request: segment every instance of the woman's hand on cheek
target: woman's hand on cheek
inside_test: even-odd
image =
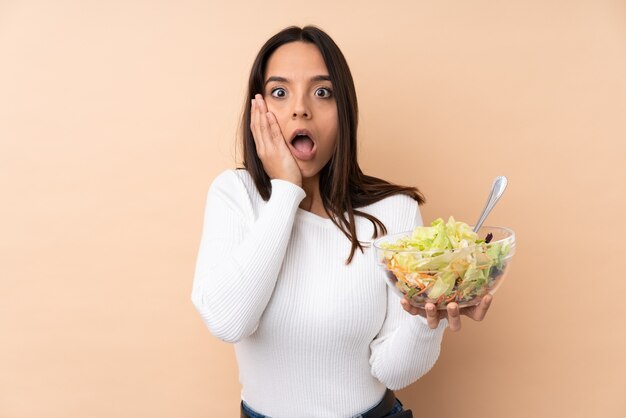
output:
[[[302,187],[302,175],[295,159],[291,153],[274,114],[268,111],[267,107],[261,95],[257,94],[251,104],[251,122],[250,127],[255,141],[257,153],[261,161],[266,172],[271,179],[279,179],[288,181]]]
[[[426,304],[425,309],[419,308],[412,306],[406,298],[401,299],[401,304],[406,311],[413,315],[419,315],[427,319],[428,326],[432,329],[437,328],[441,319],[446,318],[448,321],[450,330],[458,332],[461,328],[461,315],[466,316],[475,321],[482,321],[486,314],[493,298],[490,293],[482,298],[479,304],[469,307],[459,309],[458,304],[454,303],[448,304],[445,310],[437,310],[434,304],[430,303]]]

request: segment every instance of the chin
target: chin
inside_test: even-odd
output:
[[[308,169],[304,168],[305,169],[301,168],[301,175],[303,179],[310,179],[318,176],[320,172],[320,170],[315,171],[315,170]]]

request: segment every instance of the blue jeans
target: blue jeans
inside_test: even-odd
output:
[[[261,414],[255,411],[248,405],[242,400],[241,406],[244,411],[252,418],[272,418]],[[392,414],[404,411],[402,403],[397,399],[390,413]],[[362,417],[362,415],[358,415],[352,418],[358,418]]]

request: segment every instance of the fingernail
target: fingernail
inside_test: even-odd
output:
[[[428,312],[432,313],[433,311],[434,313],[434,306],[428,306],[427,308]]]

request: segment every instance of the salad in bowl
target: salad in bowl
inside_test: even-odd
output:
[[[438,309],[444,309],[448,303],[455,302],[461,307],[476,305],[488,293],[493,294],[501,284],[515,251],[515,233],[508,228],[483,226],[475,233],[470,225],[457,221],[451,216],[447,222],[440,218],[432,222],[430,226],[418,227],[411,231],[385,236],[373,242],[378,262],[385,272],[386,281],[399,296],[406,297],[412,306],[423,308],[429,302],[435,304]]]

